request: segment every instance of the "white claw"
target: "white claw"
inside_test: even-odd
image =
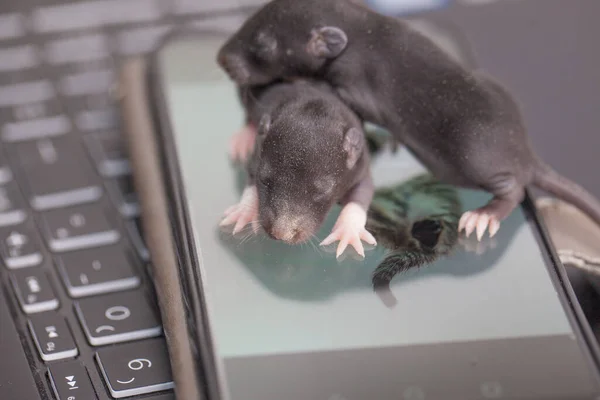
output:
[[[465,227],[466,223],[469,218],[470,214],[470,212],[464,212],[459,221],[458,231],[461,232]]]
[[[489,225],[489,232],[490,238],[494,237],[498,231],[500,227],[500,222],[495,218],[491,218]]]
[[[459,221],[458,231],[461,232],[464,228],[466,236],[468,238],[475,229],[476,232],[477,240],[481,241],[487,229],[489,229],[489,235],[491,239],[498,231],[500,227],[500,223],[496,217],[492,214],[487,213],[482,210],[466,211],[461,217]]]
[[[476,233],[478,241],[481,241],[484,235],[490,221],[490,216],[486,214],[480,214],[478,217],[476,228]]]
[[[465,232],[467,237],[469,237],[475,228],[476,226],[477,220],[478,215],[474,212],[470,212],[469,214],[470,214],[465,226]]]

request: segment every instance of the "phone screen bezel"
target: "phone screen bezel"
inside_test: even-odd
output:
[[[167,192],[166,196],[170,207],[169,214],[176,243],[180,272],[185,279],[181,284],[188,298],[188,309],[190,324],[188,328],[192,334],[202,367],[202,379],[207,388],[210,399],[223,399],[226,393],[221,361],[214,350],[213,333],[204,291],[203,266],[193,236],[193,229],[175,141],[170,117],[166,103],[165,82],[161,69],[161,52],[170,44],[180,40],[201,39],[207,36],[231,34],[217,29],[184,28],[173,31],[165,36],[149,57],[148,73],[146,77],[151,97],[150,102],[154,117],[156,140],[159,145],[161,169],[164,173],[162,177]],[[597,379],[600,380],[600,349],[571,286],[564,268],[551,241],[548,231],[536,209],[530,189],[526,189],[525,197],[521,205],[527,221],[531,226],[544,258],[548,272],[579,343],[584,344],[586,358]]]

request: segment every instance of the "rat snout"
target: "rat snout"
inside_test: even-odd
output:
[[[296,244],[301,243],[310,238],[313,232],[307,219],[303,216],[282,216],[275,219],[266,230],[267,234],[274,239],[283,241],[290,244]]]
[[[242,58],[238,56],[227,53],[223,51],[218,54],[217,60],[222,69],[227,73],[230,78],[240,85],[244,85],[249,78],[249,74],[244,62]]]

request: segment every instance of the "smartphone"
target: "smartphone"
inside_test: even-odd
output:
[[[494,239],[458,239],[453,249],[430,263],[395,276],[387,289],[374,289],[371,276],[390,252],[380,244],[367,252],[365,259],[348,258],[336,262],[335,254],[317,245],[328,235],[340,209],[334,208],[311,244],[290,246],[259,234],[234,235],[218,227],[225,208],[238,202],[245,184],[244,167],[231,163],[226,152],[231,135],[243,126],[244,114],[234,86],[216,64],[216,52],[228,35],[208,30],[170,36],[153,56],[148,77],[158,128],[157,141],[180,266],[185,275],[198,352],[210,377],[205,382],[213,398],[237,400],[284,400],[585,399],[600,399],[598,354],[589,330],[530,197],[505,220]],[[409,198],[398,224],[414,224],[415,219],[436,219],[435,205],[428,209],[424,204],[440,204],[447,200],[431,191],[419,190],[418,179],[428,179],[426,169],[402,147],[396,152],[386,147],[371,161],[376,190],[391,189]],[[458,200],[463,210],[475,208],[490,200],[488,194],[454,187],[446,194]],[[457,36],[448,40],[456,48],[469,52]]]

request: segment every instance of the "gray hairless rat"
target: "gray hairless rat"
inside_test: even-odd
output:
[[[361,121],[331,90],[329,86],[321,83],[298,80],[292,83],[278,83],[239,91],[246,111],[246,121],[252,128],[242,131],[234,141],[253,139],[256,143],[246,167],[248,174],[248,182],[239,203],[227,209],[221,225],[235,224],[234,235],[251,222],[256,232],[259,223],[270,237],[293,244],[303,242],[313,237],[325,219],[332,206],[339,202],[343,207],[332,232],[322,243],[326,245],[338,240],[337,257],[351,244],[361,256],[365,256],[361,240],[375,245],[375,239],[365,228],[367,217],[366,213],[373,198],[374,187],[371,179],[369,154]],[[242,159],[249,149],[246,145]]]
[[[386,128],[402,143],[439,179],[450,184],[490,192],[493,196],[489,203],[477,209],[465,212],[459,222],[459,231],[465,230],[468,237],[475,229],[480,240],[488,227],[491,237],[498,231],[500,224],[524,198],[525,186],[531,184],[574,204],[600,224],[600,202],[583,188],[558,174],[536,156],[531,148],[519,107],[503,87],[482,73],[465,69],[430,40],[399,19],[385,16],[349,0],[275,0],[268,3],[250,18],[223,46],[218,55],[218,62],[238,85],[266,84],[276,79],[290,80],[302,76],[319,79],[330,84],[339,97],[363,119]]]

